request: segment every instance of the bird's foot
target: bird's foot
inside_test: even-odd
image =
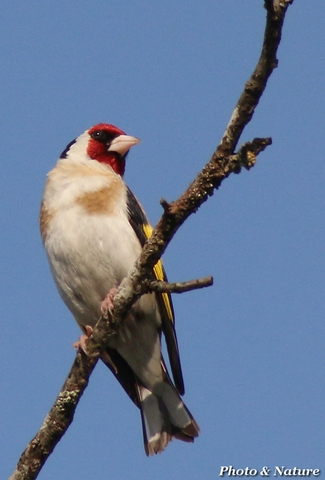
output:
[[[113,304],[114,298],[117,292],[117,288],[112,288],[107,294],[101,304],[101,309],[102,313],[104,316],[108,313],[112,314],[113,308]]]
[[[85,327],[86,332],[85,334],[80,336],[79,341],[75,342],[74,342],[73,346],[76,350],[80,348],[82,349],[85,354],[87,354],[87,342],[89,338],[92,334],[93,333],[93,329],[91,326],[87,325]]]

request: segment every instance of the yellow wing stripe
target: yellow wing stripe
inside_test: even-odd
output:
[[[170,320],[170,321],[174,322],[174,320],[170,302],[169,296],[166,292],[161,294],[166,310],[167,314]],[[164,281],[166,279],[164,278],[163,265],[161,259],[154,265],[153,269],[155,276],[158,280]],[[142,228],[147,238],[150,238],[152,234],[153,229],[151,225],[149,224],[144,224],[143,223]]]

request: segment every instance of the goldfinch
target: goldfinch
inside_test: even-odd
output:
[[[40,213],[40,228],[51,271],[60,295],[83,331],[88,332],[95,325],[112,294],[134,264],[152,230],[143,208],[123,180],[126,157],[131,147],[139,143],[139,139],[126,135],[121,129],[109,124],[97,124],[69,143],[61,155],[54,169],[48,173]],[[199,432],[199,427],[180,397],[185,392],[174,325],[174,314],[170,294],[145,294],[138,300],[112,340],[102,358],[141,413],[145,449],[147,456],[162,452],[173,437],[192,443]],[[161,332],[165,337],[174,384],[170,378],[161,351]],[[160,260],[154,268],[153,277],[167,279]]]

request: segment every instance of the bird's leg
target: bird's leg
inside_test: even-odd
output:
[[[107,314],[108,312],[111,313],[112,313],[113,309],[113,304],[114,298],[117,292],[117,288],[112,288],[107,294],[101,304],[101,310],[103,315]]]
[[[86,346],[88,339],[92,334],[93,333],[93,329],[91,326],[87,325],[85,327],[85,334],[80,336],[79,341],[75,342],[74,341],[73,347],[76,349],[81,348],[85,354],[87,354],[87,350]]]
[[[107,314],[107,312],[111,313],[113,309],[113,303],[117,290],[117,288],[112,288],[107,294],[101,304],[101,311],[103,315]],[[79,347],[83,350],[86,355],[87,353],[87,342],[89,338],[92,334],[94,329],[90,326],[88,325],[84,326],[85,334],[81,335],[78,342],[74,342],[73,347],[76,349],[80,348]]]

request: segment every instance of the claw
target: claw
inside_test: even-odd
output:
[[[114,298],[117,292],[117,288],[112,288],[107,294],[101,304],[101,310],[103,315],[107,315],[108,311],[111,315],[112,314],[113,308],[113,304]]]
[[[85,334],[80,336],[79,341],[73,343],[73,347],[77,350],[77,349],[81,348],[86,355],[87,353],[87,349],[86,345],[89,338],[92,334],[93,333],[93,329],[91,326],[87,325],[85,327]]]

